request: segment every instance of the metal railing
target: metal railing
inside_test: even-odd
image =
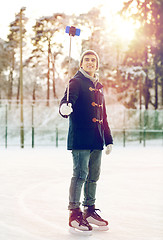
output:
[[[116,133],[120,133],[122,138],[123,147],[125,147],[127,142],[130,143],[128,142],[132,143],[139,142],[140,144],[143,143],[143,145],[145,148],[147,141],[151,141],[160,140],[160,145],[162,145],[163,147],[163,129],[161,130],[154,130],[144,128],[142,129],[128,129],[122,128],[124,129],[113,129],[113,135],[116,136]],[[127,134],[132,136],[132,139],[134,140],[128,140]],[[137,136],[135,137],[133,137],[133,136]]]
[[[53,147],[65,146],[67,141],[67,129],[60,129],[57,127],[53,128],[44,128],[31,126],[30,128],[24,128],[25,135],[24,138],[25,142],[24,145],[26,146],[30,146],[33,148],[39,146],[55,146]],[[145,147],[147,145],[148,141],[157,141],[160,146],[163,146],[163,129],[161,130],[153,130],[144,128],[142,129],[128,129],[122,128],[124,129],[112,129],[112,133],[114,141],[114,144],[123,145],[123,147],[125,147],[130,144],[136,144],[140,143],[141,144]],[[19,146],[20,144],[20,129],[16,127],[0,126],[0,146],[4,146],[6,148],[10,146]]]
[[[158,144],[163,145],[163,110],[148,110],[118,109],[115,107],[108,106],[108,112],[109,124],[111,128],[115,144],[121,144],[125,147],[127,145],[131,143],[139,143],[144,145],[145,147],[150,140],[157,140]],[[50,106],[47,107],[45,101],[39,101],[34,104],[30,101],[24,101],[24,123],[23,127],[24,137],[24,146],[30,146],[33,148],[39,146],[53,146],[57,147],[62,145],[66,145],[67,137],[68,125],[68,121],[64,119],[59,115],[58,110],[59,101],[55,100],[50,102]],[[4,101],[0,101],[0,146],[5,146],[6,148],[9,146],[20,146],[20,133],[21,129],[20,122],[20,103]]]

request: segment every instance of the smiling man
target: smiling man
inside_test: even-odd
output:
[[[95,73],[95,70],[96,72],[98,65],[97,67],[99,60],[98,62],[98,57],[96,55],[92,54],[86,54],[88,55],[84,55],[81,59],[81,61],[80,65],[82,69],[92,77],[94,77]]]
[[[68,150],[72,150],[73,166],[73,174],[71,181],[69,192],[69,204],[68,209],[70,210],[69,225],[72,228],[76,228],[82,231],[91,231],[92,229],[91,223],[97,225],[102,230],[108,230],[108,222],[99,216],[95,207],[96,186],[100,175],[101,159],[103,147],[106,145],[106,155],[111,152],[113,142],[110,129],[108,124],[102,84],[99,82],[97,72],[99,68],[99,58],[96,52],[92,50],[87,50],[82,54],[79,65],[80,65],[80,69],[73,78],[69,81],[69,103],[67,103],[67,89],[60,103],[60,114],[64,117],[69,117],[68,148]],[[82,187],[84,184],[84,199],[83,204],[84,208],[84,212],[81,211],[80,204],[80,199]]]

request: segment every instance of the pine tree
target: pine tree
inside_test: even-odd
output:
[[[54,97],[56,97],[55,82],[55,72],[54,74],[55,66],[55,61],[57,57],[57,55],[61,53],[62,45],[62,44],[56,42],[55,39],[55,34],[62,30],[64,30],[64,24],[65,14],[56,13],[51,16],[42,17],[35,22],[37,23],[33,27],[35,34],[34,38],[32,39],[34,48],[33,53],[38,54],[36,53],[46,52],[47,54],[47,106],[49,106],[50,92],[50,73],[51,69],[50,65],[52,62],[53,82],[53,91]],[[45,48],[45,44],[46,42],[46,46]]]
[[[10,65],[9,82],[8,99],[12,99],[12,88],[14,80],[14,74],[16,58],[15,56],[16,52],[19,47],[20,41],[20,12],[15,15],[15,19],[14,21],[10,23],[9,28],[10,28],[10,32],[7,37],[8,39],[8,43],[7,41],[9,51],[10,53]],[[25,16],[25,12],[24,14],[25,8],[22,8],[22,38],[24,39],[25,34],[26,32],[25,25],[28,19]],[[17,100],[18,98],[19,100],[19,95],[20,81],[18,80]],[[24,46],[24,41],[23,44]]]
[[[137,33],[136,38],[131,44],[127,55],[124,64],[129,65],[138,66],[142,66],[145,73],[145,80],[142,85],[142,93],[144,97],[145,105],[145,109],[148,109],[149,104],[152,104],[157,110],[158,106],[158,87],[162,82],[162,36],[163,38],[162,29],[162,15],[163,5],[162,0],[153,0],[155,1],[147,0],[131,0],[123,4],[124,6],[120,14],[124,15],[132,9],[133,3],[137,3],[137,12],[133,14],[131,12],[130,16],[136,21],[140,21],[141,27]],[[153,103],[152,97],[152,93],[150,89],[154,88],[155,92],[155,100]],[[150,71],[154,71],[155,75],[155,79],[150,79]]]
[[[7,42],[4,40],[0,38],[0,100],[2,96],[7,94],[6,91],[6,89],[8,89],[5,75],[3,74],[5,70],[6,71],[9,68],[10,64],[10,56]]]

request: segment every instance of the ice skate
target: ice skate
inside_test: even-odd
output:
[[[90,224],[89,226],[89,223],[83,218],[83,214],[80,209],[81,208],[77,208],[77,209],[70,210],[69,224],[70,228],[69,231],[74,234],[89,235],[93,234],[92,233],[92,228]]]
[[[84,208],[84,212],[83,216],[85,220],[87,220],[89,224],[93,225],[93,229],[99,231],[107,231],[109,229],[108,226],[108,221],[107,221],[103,219],[98,215],[96,211],[100,209],[95,209],[95,208],[94,204],[93,206],[87,206],[89,207],[85,206]]]

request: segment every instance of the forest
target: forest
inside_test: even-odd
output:
[[[121,19],[132,22],[136,26],[133,38],[127,42],[124,37],[124,31],[120,21],[119,24],[123,36],[117,34],[111,22],[109,23],[101,12],[101,8],[93,8],[86,13],[78,15],[68,15],[64,13],[55,13],[50,16],[43,16],[35,20],[35,24],[29,25],[30,20],[26,15],[26,8],[22,7],[19,12],[15,14],[15,18],[10,24],[7,40],[0,38],[0,101],[7,100],[13,102],[21,102],[27,100],[34,102],[41,100],[45,100],[48,107],[51,100],[60,99],[67,84],[68,80],[68,58],[69,36],[66,36],[65,29],[67,25],[71,25],[75,26],[81,30],[81,36],[73,38],[71,65],[71,75],[75,74],[79,66],[79,57],[82,52],[87,49],[92,49],[96,51],[100,58],[100,71],[99,69],[100,82],[103,84],[107,103],[112,104],[120,104],[129,109],[163,109],[163,18],[162,14],[163,10],[163,0],[130,0],[125,2],[122,9],[118,13]]]

